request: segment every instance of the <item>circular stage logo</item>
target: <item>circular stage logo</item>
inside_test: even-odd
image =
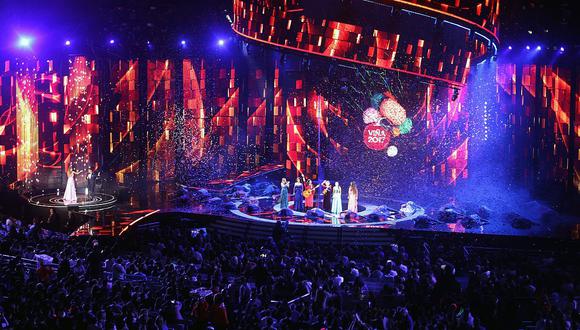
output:
[[[365,127],[363,135],[365,145],[370,149],[379,151],[385,149],[389,144],[391,136],[389,131],[383,127],[375,124],[370,124]]]

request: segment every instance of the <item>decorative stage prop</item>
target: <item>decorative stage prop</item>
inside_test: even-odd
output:
[[[365,127],[363,137],[365,145],[370,149],[378,151],[383,150],[388,147],[391,138],[391,134],[388,130],[383,127],[379,125],[374,124],[370,124]]]
[[[389,92],[375,94],[371,99],[372,107],[366,109],[363,114],[363,122],[367,125],[364,130],[363,136],[364,142],[369,149],[378,151],[383,150],[388,147],[387,151],[388,157],[393,157],[397,155],[398,151],[397,147],[390,144],[392,138],[395,139],[401,135],[408,134],[412,128],[412,120],[407,118],[406,111],[395,99]]]

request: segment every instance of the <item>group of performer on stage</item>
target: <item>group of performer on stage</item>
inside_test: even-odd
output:
[[[322,205],[321,209],[334,215],[338,216],[343,212],[342,201],[342,189],[339,182],[335,182],[334,187],[329,180],[325,180],[320,184],[315,186],[310,179],[306,180],[303,176],[298,176],[294,185],[293,191],[294,199],[294,211],[303,212],[314,207],[314,200],[315,192],[318,187],[322,187]],[[351,181],[348,192],[348,203],[347,210],[354,213],[358,212],[358,190],[355,183]],[[289,207],[289,198],[290,182],[284,177],[281,182],[280,205],[282,209]]]

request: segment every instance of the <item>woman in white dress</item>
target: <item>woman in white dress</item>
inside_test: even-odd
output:
[[[67,172],[67,177],[68,177],[66,186],[65,191],[63,196],[63,200],[64,204],[73,204],[77,202],[76,188],[75,183],[74,177],[75,175],[80,173],[81,172],[76,172],[69,168]]]
[[[355,183],[351,182],[349,187],[348,196],[348,211],[356,213],[358,212],[358,190]]]

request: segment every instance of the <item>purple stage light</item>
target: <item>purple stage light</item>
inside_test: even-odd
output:
[[[184,46],[186,45],[186,41],[185,40],[181,40],[181,45]]]
[[[560,46],[560,52],[564,52],[565,50],[566,49],[562,46],[561,48]]]
[[[20,36],[17,44],[19,48],[30,48],[32,44],[33,40],[31,37],[27,36]]]
[[[223,39],[219,39],[218,41],[218,45],[220,46],[224,46],[225,44],[225,40]]]
[[[530,50],[530,46],[528,46],[530,45],[526,46],[526,50]]]
[[[114,44],[115,42],[115,40],[114,39],[110,39],[109,42],[109,44]]]
[[[65,43],[66,46],[70,46],[71,45],[71,41],[70,40],[66,40]]]
[[[507,49],[512,50],[512,46],[511,45],[507,47],[509,48]]]
[[[538,45],[536,48],[537,51],[538,49],[538,51],[542,50],[542,47]]]

